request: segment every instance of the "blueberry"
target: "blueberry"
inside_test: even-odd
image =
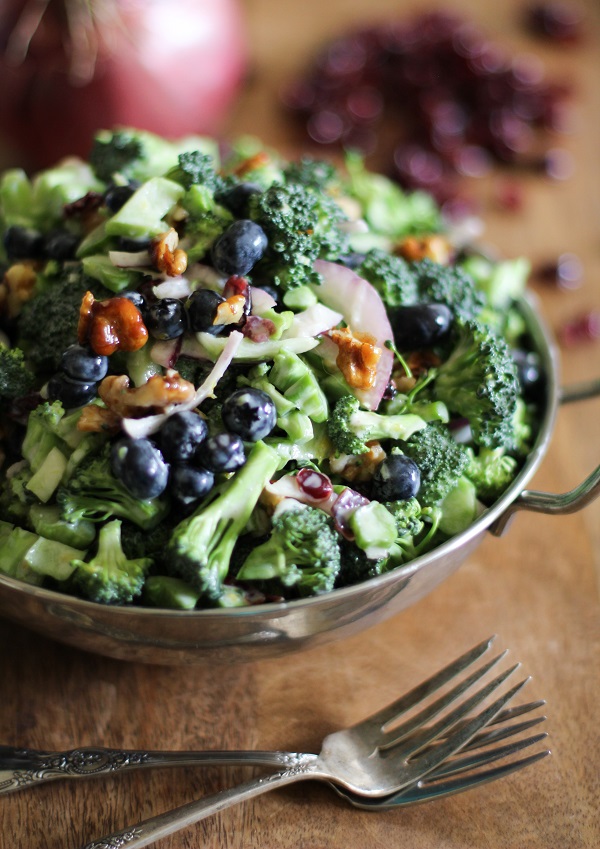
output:
[[[192,411],[183,411],[175,413],[169,417],[160,430],[160,446],[165,458],[170,462],[184,461],[190,459],[200,444],[208,436],[208,428],[205,420]]]
[[[262,257],[267,246],[267,238],[261,227],[253,221],[246,219],[240,219],[231,224],[215,244],[212,250],[213,264],[218,271],[228,276],[247,274]]]
[[[73,378],[63,372],[58,372],[51,377],[47,385],[48,398],[52,401],[60,401],[66,408],[79,407],[88,403],[96,397],[97,393],[97,387],[96,382],[79,380]]]
[[[232,393],[225,401],[222,408],[222,418],[225,425],[228,430],[239,435],[244,441],[258,441],[267,436],[276,425],[276,410],[273,401],[269,395],[261,390],[250,388],[243,388]]]
[[[119,293],[119,296],[125,298],[129,300],[143,313],[146,308],[146,300],[141,292],[133,290],[129,291],[124,291]]]
[[[45,236],[43,243],[43,253],[47,258],[62,261],[74,258],[76,250],[80,240],[77,235],[65,230],[55,230]]]
[[[148,306],[144,311],[144,322],[150,334],[155,338],[161,340],[173,339],[182,335],[187,327],[186,312],[183,304],[180,300],[172,298],[163,298]]]
[[[198,289],[191,294],[185,303],[185,309],[187,313],[190,330],[194,332],[207,332],[215,335],[223,331],[225,325],[213,323],[217,316],[217,311],[220,304],[224,303],[225,299],[215,291],[208,289]]]
[[[544,379],[539,356],[535,353],[517,349],[512,352],[513,359],[516,364],[519,383],[522,391],[525,396],[529,398],[534,399],[539,397],[544,384]]]
[[[429,304],[398,307],[393,313],[391,318],[396,344],[400,350],[405,351],[422,349],[434,346],[440,342],[448,332],[452,324],[453,314],[449,307],[444,304]]]
[[[130,438],[123,438],[113,445],[111,452],[111,468],[114,474],[134,497],[143,500],[159,496],[166,488],[168,482],[169,468],[160,451],[149,439],[143,438],[136,439]]]
[[[234,186],[219,196],[220,203],[232,212],[238,218],[247,218],[249,211],[249,203],[252,196],[262,194],[263,188],[258,184],[250,182],[243,182]]]
[[[36,259],[43,257],[44,243],[44,237],[38,231],[28,228],[17,226],[11,226],[5,232],[3,241],[6,252],[10,259]]]
[[[169,491],[173,501],[174,508],[185,515],[189,514],[196,507],[203,497],[209,493],[214,484],[214,474],[207,469],[194,467],[183,464],[171,467],[169,479]]]
[[[62,370],[66,375],[75,380],[87,382],[96,382],[101,380],[105,377],[108,370],[108,357],[97,354],[89,348],[78,345],[72,345],[63,353],[60,364]]]
[[[195,456],[195,463],[214,472],[227,472],[234,471],[244,465],[246,460],[243,442],[239,435],[231,433],[224,432],[207,438],[201,445]]]
[[[403,454],[390,454],[383,461],[378,468],[373,478],[372,497],[380,501],[386,501],[407,500],[417,495],[420,488],[420,472],[418,467],[412,459]]]
[[[116,186],[110,186],[106,191],[104,195],[104,201],[107,207],[113,212],[117,212],[131,197],[135,192],[139,184],[133,182],[126,185]]]

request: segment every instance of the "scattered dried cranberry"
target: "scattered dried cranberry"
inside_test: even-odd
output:
[[[550,40],[565,44],[579,42],[582,36],[584,15],[581,7],[576,3],[559,0],[549,0],[549,2],[536,3],[527,10],[526,22],[530,31],[534,34]]]
[[[322,501],[328,498],[333,492],[333,488],[330,479],[325,475],[315,470],[307,468],[303,468],[298,471],[296,478],[298,484],[301,489],[307,496],[316,501]]]
[[[559,339],[562,344],[567,347],[573,347],[587,343],[600,341],[600,311],[596,310],[590,310],[579,315],[564,324],[559,331]]]
[[[409,19],[397,19],[357,30],[325,44],[307,70],[281,93],[284,105],[299,117],[304,131],[316,145],[336,145],[358,149],[366,156],[377,153],[377,169],[387,171],[408,189],[426,189],[442,204],[456,196],[461,177],[483,177],[496,162],[542,171],[555,179],[564,179],[573,167],[563,151],[553,151],[545,156],[539,156],[540,136],[549,131],[564,131],[569,117],[564,105],[571,93],[566,86],[545,82],[542,64],[532,56],[509,56],[468,20],[441,11],[416,14]]]

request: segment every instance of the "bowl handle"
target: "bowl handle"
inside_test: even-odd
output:
[[[556,515],[576,512],[590,503],[600,495],[600,466],[598,466],[583,482],[569,492],[557,494],[524,490],[490,526],[489,531],[496,536],[500,536],[504,533],[515,514],[521,510]],[[562,388],[559,393],[559,403],[564,404],[589,399],[600,395],[600,378],[591,381],[585,382]]]

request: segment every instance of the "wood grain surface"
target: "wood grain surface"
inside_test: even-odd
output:
[[[410,610],[349,640],[285,658],[242,666],[175,668],[136,665],[94,656],[46,640],[8,622],[0,621],[0,743],[54,749],[96,744],[135,748],[279,748],[314,751],[324,734],[361,718],[492,632],[531,677],[526,698],[545,698],[552,756],[525,771],[474,791],[425,806],[376,814],[351,809],[324,786],[307,783],[224,812],[159,843],[162,849],[469,849],[592,849],[600,847],[599,643],[600,503],[580,513],[562,517],[520,514],[502,539],[489,538],[454,576]],[[561,182],[525,177],[525,206],[517,214],[499,210],[492,201],[500,174],[478,184],[486,223],[485,239],[508,256],[527,254],[535,264],[569,251],[578,254],[585,268],[584,285],[572,292],[536,285],[545,319],[555,330],[568,318],[600,304],[600,8],[595,0],[586,0],[586,39],[578,48],[564,49],[535,42],[523,33],[520,2],[484,4],[477,0],[460,0],[451,7],[472,17],[511,50],[537,53],[551,77],[567,77],[575,83],[576,130],[564,142],[576,162],[573,177]],[[78,783],[59,782],[0,799],[0,849],[74,849],[93,838],[244,779],[249,770],[212,768],[153,772]],[[349,26],[423,7],[384,0],[305,0],[297,5],[267,0],[245,0],[252,53],[252,75],[227,128],[231,133],[251,132],[291,153],[301,148],[294,130],[277,105],[278,88],[325,38]],[[600,401],[592,400],[561,409],[550,450],[531,487],[559,493],[575,487],[600,461]],[[600,340],[562,351],[562,382],[568,384],[600,375]]]

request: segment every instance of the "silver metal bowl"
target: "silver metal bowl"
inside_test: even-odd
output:
[[[399,568],[363,583],[309,599],[241,608],[188,611],[157,610],[149,608],[104,606],[0,576],[0,615],[56,640],[86,650],[122,660],[162,664],[194,664],[212,660],[249,661],[276,656],[347,637],[396,614],[421,599],[452,574],[477,547],[488,532],[499,536],[506,528],[513,514],[520,510],[554,513],[575,512],[600,494],[600,466],[574,491],[557,495],[524,489],[547,452],[559,404],[600,394],[600,380],[568,390],[559,389],[557,350],[531,294],[520,305],[547,377],[546,400],[537,441],[521,472],[499,501],[485,511],[471,527],[429,553]]]

